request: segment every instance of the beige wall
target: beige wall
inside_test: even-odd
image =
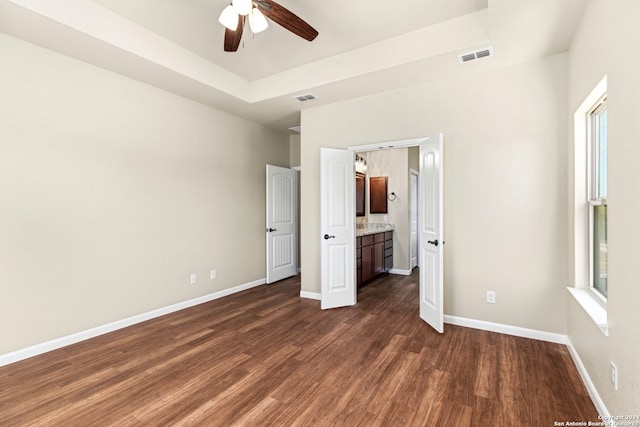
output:
[[[414,170],[419,171],[419,161],[420,151],[419,147],[409,147],[408,150],[409,150],[408,155],[408,166],[409,168]]]
[[[8,352],[265,277],[264,207],[265,203],[265,163],[289,166],[289,135],[276,133],[256,124],[0,34],[0,50],[4,59],[0,72],[0,332],[0,355]],[[198,284],[189,285],[189,273],[198,273]],[[209,281],[209,269],[217,269],[217,280]]]
[[[566,149],[567,55],[561,54],[549,58],[392,92],[315,108],[302,111],[302,269],[302,287],[305,291],[320,292],[319,149],[323,147],[343,148],[356,145],[434,135],[439,132],[444,132],[444,155],[445,287],[445,314],[559,333],[566,333],[567,242],[561,237],[567,234]],[[497,290],[497,304],[485,304],[486,289]]]
[[[289,163],[290,167],[299,167],[301,163],[300,160],[300,142],[301,138],[299,133],[289,135]],[[297,256],[297,263],[299,269],[300,267],[300,222],[298,219],[298,233]],[[297,172],[298,187],[298,201],[300,201],[300,172],[301,171]],[[300,203],[298,203],[298,218],[300,218]]]
[[[568,113],[571,118],[578,107],[604,75],[608,75],[608,107],[609,111],[608,196],[608,321],[610,325],[609,337],[605,336],[573,298],[568,298],[568,335],[608,411],[613,415],[640,414],[640,341],[637,336],[640,323],[640,287],[637,282],[640,275],[640,228],[637,223],[640,216],[640,199],[638,191],[640,180],[640,145],[637,134],[637,123],[640,116],[640,60],[628,52],[635,52],[640,35],[637,19],[640,14],[640,3],[634,0],[615,1],[591,0],[585,12],[570,48],[569,61],[570,83]],[[610,360],[618,366],[619,388],[616,392],[609,381]],[[569,172],[573,176],[573,127],[569,126]],[[569,242],[573,241],[573,233],[569,232]],[[572,281],[571,285],[586,286]],[[570,191],[574,187],[570,180]],[[574,257],[571,250],[570,261]]]
[[[291,134],[289,137],[290,162],[290,167],[300,166],[300,139],[301,141],[300,134]]]

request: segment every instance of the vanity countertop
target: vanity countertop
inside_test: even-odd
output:
[[[378,233],[388,231],[394,231],[394,225],[389,223],[369,223],[366,227],[362,228],[356,227],[356,237]]]

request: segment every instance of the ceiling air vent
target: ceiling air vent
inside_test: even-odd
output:
[[[460,62],[462,62],[462,63],[470,61],[476,59],[476,57],[474,53],[470,53],[472,54],[459,55]]]
[[[317,98],[314,94],[310,93],[306,93],[308,94],[297,95],[293,97],[298,100],[300,102],[304,102],[317,99]]]
[[[491,47],[485,48],[477,51],[458,55],[459,62],[464,63],[483,58],[489,57],[493,55],[493,51]]]

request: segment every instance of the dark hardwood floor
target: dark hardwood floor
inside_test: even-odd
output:
[[[597,415],[565,346],[449,325],[440,336],[418,318],[417,276],[384,276],[361,289],[357,306],[326,311],[319,309],[319,302],[299,298],[299,278],[294,278],[220,299],[0,368],[0,426],[103,426],[244,425],[251,426],[373,425],[388,426],[553,426],[555,421],[597,421]]]

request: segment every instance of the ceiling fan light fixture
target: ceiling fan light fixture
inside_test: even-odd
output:
[[[264,15],[257,8],[253,8],[250,13],[248,17],[250,28],[253,33],[258,33],[263,31],[268,28],[268,23]]]
[[[236,12],[240,15],[244,16],[249,14],[252,10],[253,4],[252,0],[232,0],[232,5]]]
[[[235,31],[238,25],[238,14],[235,9],[232,5],[228,5],[222,12],[219,17],[219,22],[224,26],[230,30]]]
[[[289,10],[272,0],[231,0],[231,7],[235,15],[236,24],[232,26],[231,19],[224,15],[234,16],[230,11],[223,11],[219,19],[226,28],[224,32],[224,43],[223,47],[225,52],[237,52],[241,42],[244,28],[248,25],[254,34],[265,30],[270,26],[266,18],[278,24],[294,34],[308,41],[313,41],[319,33],[306,22]]]

